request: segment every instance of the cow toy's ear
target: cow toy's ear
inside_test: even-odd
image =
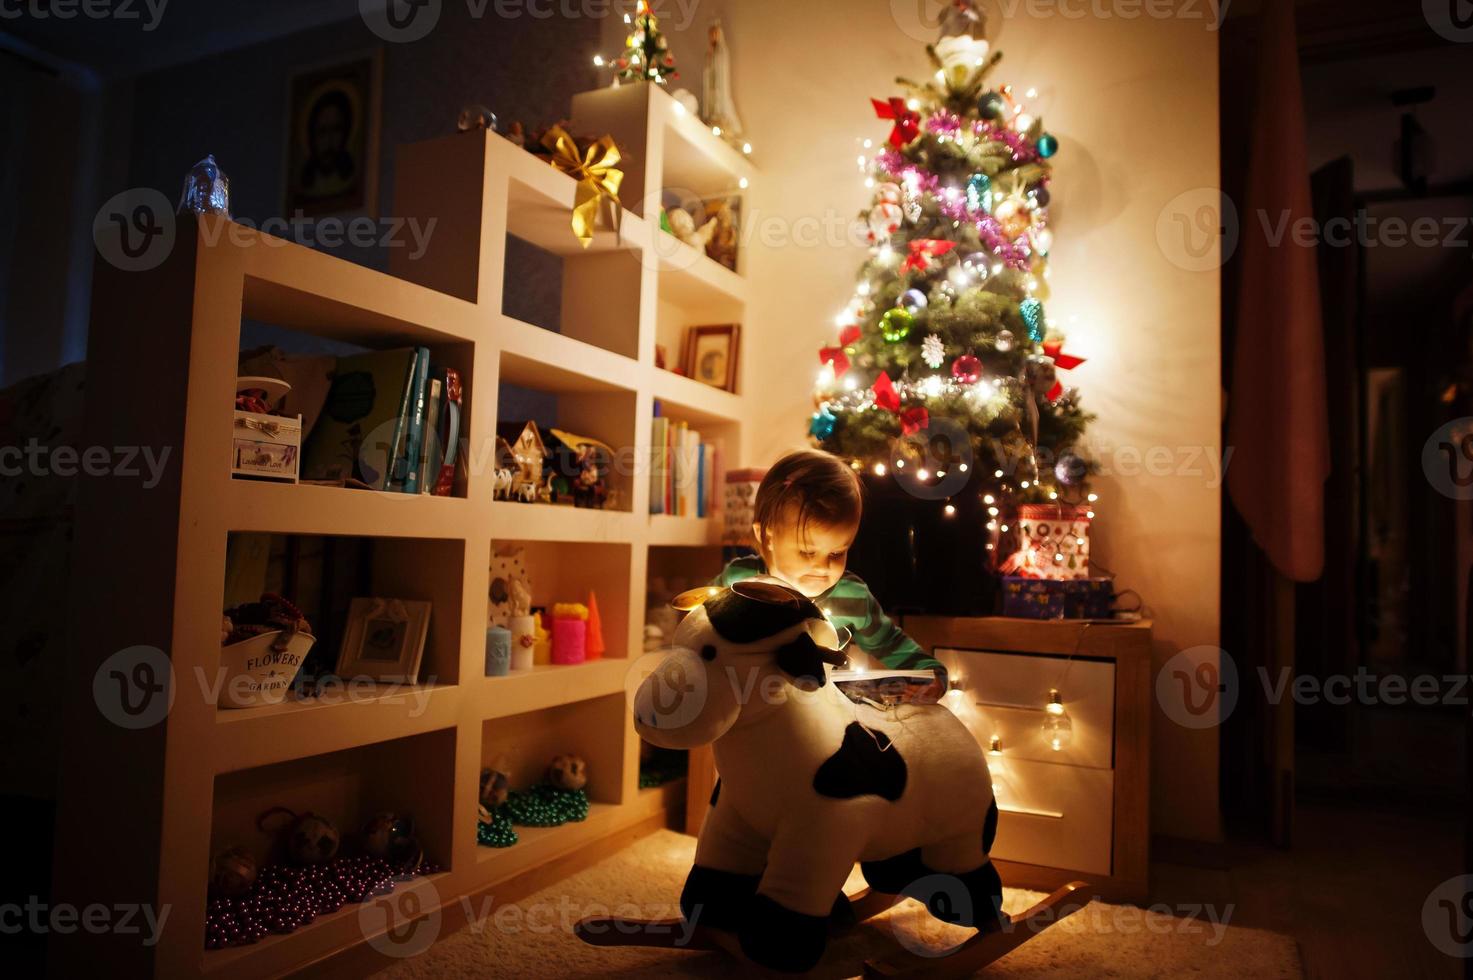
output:
[[[827,683],[824,668],[826,651],[817,645],[807,632],[801,632],[792,640],[775,650],[775,663],[781,670],[806,689],[816,689]]]
[[[697,608],[709,600],[726,593],[728,589],[718,586],[703,586],[680,593],[671,600],[671,606],[678,610],[687,611]]]

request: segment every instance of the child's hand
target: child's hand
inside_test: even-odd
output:
[[[913,698],[913,703],[937,703],[946,694],[946,685],[938,678],[933,680],[930,684],[916,692]]]

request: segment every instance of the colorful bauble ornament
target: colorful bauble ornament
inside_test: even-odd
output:
[[[1044,133],[1039,136],[1036,145],[1037,151],[1040,157],[1047,159],[1053,156],[1057,152],[1058,146],[1058,140],[1049,133]]]
[[[1046,186],[1040,185],[1035,186],[1029,190],[1029,194],[1032,198],[1038,207],[1047,207],[1051,200],[1051,196]]]
[[[903,220],[903,212],[900,205],[892,203],[882,203],[874,206],[871,210],[868,217],[868,226],[871,237],[875,240],[883,240],[887,238],[898,230]]]
[[[587,766],[585,761],[577,755],[565,754],[554,758],[547,768],[546,777],[548,782],[558,788],[568,790],[582,790],[587,783]]]
[[[968,208],[973,211],[990,211],[992,206],[992,181],[988,175],[981,173],[970,175],[966,187],[966,199]]]
[[[994,340],[995,349],[1000,352],[1008,352],[1013,349],[1015,342],[1015,338],[1013,334],[1010,330],[1004,329],[998,332]]]
[[[820,440],[826,440],[832,436],[837,423],[837,419],[826,405],[818,410],[811,418],[809,431],[812,436]]]
[[[912,313],[905,309],[897,307],[886,311],[881,317],[880,322],[881,333],[884,340],[889,343],[897,343],[905,339],[909,334],[914,324],[914,317]]]
[[[944,346],[938,334],[931,333],[922,342],[922,360],[932,369],[940,368],[945,358]]]
[[[981,378],[983,366],[979,358],[969,352],[958,357],[953,361],[951,369],[953,377],[962,384],[971,385],[977,383]]]
[[[287,838],[287,848],[290,858],[297,864],[316,864],[330,860],[336,855],[340,841],[339,833],[334,825],[325,818],[311,813],[305,813],[299,817],[289,831]]]
[[[989,91],[980,97],[978,103],[978,109],[982,118],[995,121],[1003,117],[1007,108],[1007,103],[1003,96],[995,91]]]
[[[212,861],[209,889],[210,897],[231,897],[243,895],[249,892],[256,882],[258,871],[257,863],[250,850],[241,846],[233,846],[217,854]]]
[[[479,789],[479,804],[489,810],[493,810],[506,801],[509,790],[509,776],[505,773],[488,767],[483,769],[480,776]]]
[[[905,291],[897,300],[897,307],[905,310],[914,315],[926,309],[928,305],[926,294],[920,290],[912,288]]]
[[[992,258],[988,253],[979,251],[969,254],[962,258],[961,263],[962,267],[973,276],[983,280],[991,274]]]
[[[1036,343],[1042,343],[1045,334],[1044,313],[1041,301],[1030,297],[1020,302],[1019,311],[1021,317],[1028,328],[1030,339]]]
[[[1057,460],[1054,469],[1055,476],[1059,483],[1066,486],[1075,486],[1081,483],[1088,473],[1088,465],[1084,459],[1075,453],[1064,453]]]

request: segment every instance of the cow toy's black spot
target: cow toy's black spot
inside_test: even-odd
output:
[[[718,652],[716,647],[711,644],[707,644],[702,647],[700,654],[705,661],[711,661],[715,659]]]
[[[822,796],[844,799],[865,795],[877,795],[894,803],[904,793],[907,777],[906,764],[899,751],[884,732],[866,728],[856,721],[846,727],[841,747],[819,767],[813,779],[814,790]]]

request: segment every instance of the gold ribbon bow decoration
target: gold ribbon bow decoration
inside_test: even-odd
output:
[[[577,181],[571,224],[574,234],[586,249],[592,242],[600,204],[606,198],[611,204],[613,228],[618,235],[622,208],[617,194],[624,175],[616,166],[621,160],[620,153],[611,136],[606,135],[592,144],[580,155],[576,142],[561,126],[553,126],[544,135],[541,142],[551,153],[551,164]]]

